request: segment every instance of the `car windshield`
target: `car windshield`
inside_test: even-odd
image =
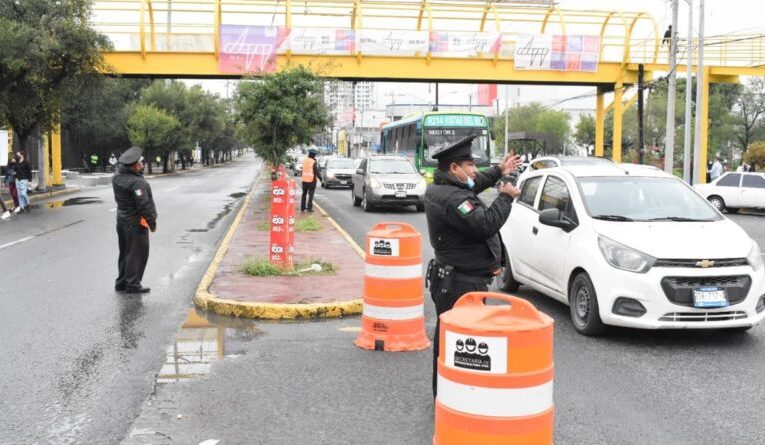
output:
[[[327,162],[327,168],[336,169],[354,169],[354,163],[352,159],[332,159]]]
[[[402,159],[387,159],[385,160],[371,160],[369,172],[373,174],[413,174],[417,172],[409,161]]]
[[[613,221],[718,221],[720,217],[710,204],[677,178],[622,176],[618,177],[586,177],[577,179],[584,201],[591,218]]]
[[[586,158],[561,158],[561,164],[565,166],[571,166],[594,165],[601,165],[606,163],[613,164],[613,162],[607,159],[600,158],[594,157],[590,157]]]

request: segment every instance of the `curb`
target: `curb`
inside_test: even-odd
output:
[[[29,196],[29,203],[36,202],[58,196],[72,194],[80,192],[82,190],[79,188],[68,188],[66,189],[46,192]],[[13,207],[13,199],[4,201],[5,205],[9,207]]]
[[[284,320],[310,318],[333,318],[362,313],[363,299],[326,303],[298,303],[292,304],[243,302],[219,298],[208,290],[227,251],[235,233],[240,224],[242,219],[248,208],[257,185],[257,179],[247,196],[245,202],[238,212],[232,224],[217,250],[196,291],[193,301],[197,307],[218,314],[246,318]],[[322,209],[317,205],[320,211],[350,244],[353,249],[363,257],[363,251],[341,227]]]

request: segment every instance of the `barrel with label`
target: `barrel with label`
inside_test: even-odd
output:
[[[364,286],[364,300],[362,316],[362,328],[355,342],[359,348],[389,351],[405,351],[426,349],[430,344],[425,331],[421,244],[421,235],[410,225],[404,223],[386,222],[375,225],[367,235]]]
[[[522,444],[526,445],[553,444],[553,320],[525,300],[504,294],[485,292],[472,292],[462,296],[451,309],[440,316],[440,352],[438,364],[438,391],[435,406],[434,445],[476,444],[491,445]],[[509,304],[499,305],[485,305],[487,299],[501,300]]]

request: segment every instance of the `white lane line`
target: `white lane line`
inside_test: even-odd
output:
[[[166,191],[165,189],[166,192],[171,192],[181,187],[179,186],[175,186],[170,188],[169,187]]]
[[[36,237],[34,236],[29,236],[15,241],[1,245],[0,246],[0,250],[28,241]]]
[[[115,207],[111,209],[110,208],[109,212],[115,212],[117,209],[117,207]]]

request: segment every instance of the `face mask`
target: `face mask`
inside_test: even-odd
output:
[[[464,171],[460,165],[460,168],[466,176],[466,180],[464,182],[468,189],[473,189],[475,184],[473,179]]]

